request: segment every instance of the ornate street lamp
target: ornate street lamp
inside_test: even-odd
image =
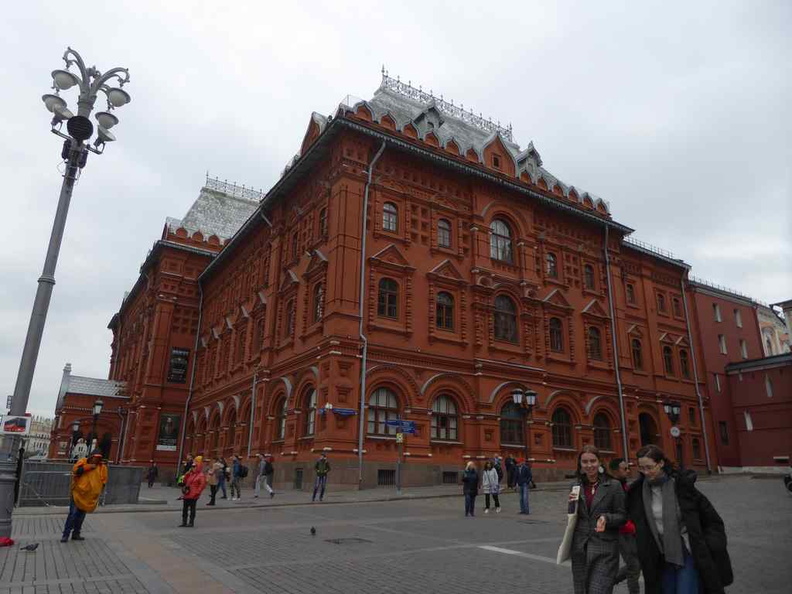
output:
[[[677,424],[680,418],[681,410],[681,405],[677,402],[666,402],[662,405],[664,410],[672,424],[670,432],[675,441],[677,462],[682,467],[683,459],[683,454],[681,440],[680,441],[681,432]]]
[[[78,52],[68,48],[63,56],[67,68],[52,71],[53,92],[42,96],[45,107],[52,115],[51,125],[53,133],[64,139],[61,155],[66,164],[65,172],[42,274],[38,280],[38,285],[19,368],[12,403],[11,415],[20,416],[25,414],[53,287],[55,283],[55,272],[73,188],[81,170],[86,164],[89,151],[98,154],[103,152],[106,144],[115,140],[115,135],[109,131],[119,121],[111,111],[128,103],[132,98],[122,87],[130,80],[127,68],[114,68],[102,73],[94,67],[87,67]],[[10,537],[15,478],[16,437],[4,439],[0,453],[0,537]],[[96,114],[97,134],[92,147],[89,143],[94,133],[94,125],[89,118],[100,92],[107,98],[107,110]],[[77,115],[68,109],[67,102],[59,93],[77,87]],[[60,131],[65,120],[68,135]],[[111,87],[110,83],[118,83],[118,87]]]
[[[525,458],[527,463],[529,458],[530,448],[530,423],[527,421],[532,421],[532,413],[533,409],[536,404],[537,392],[530,389],[515,388],[512,392],[513,401],[520,411],[524,418],[525,436]]]

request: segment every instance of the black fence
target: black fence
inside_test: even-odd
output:
[[[43,506],[68,506],[70,498],[69,489],[73,464],[50,462],[34,462],[26,461],[23,466],[19,490],[18,507]],[[117,504],[133,504],[138,503],[140,488],[145,469],[141,467],[118,466],[108,465],[108,482],[100,501],[100,505]]]

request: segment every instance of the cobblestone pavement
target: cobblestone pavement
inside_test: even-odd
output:
[[[543,491],[532,494],[530,517],[517,515],[517,495],[502,493],[502,514],[483,514],[483,496],[478,497],[476,518],[464,518],[462,497],[349,503],[340,505],[317,504],[207,510],[201,500],[194,529],[177,528],[180,518],[176,510],[147,513],[101,513],[87,517],[84,543],[59,543],[62,516],[14,516],[15,548],[0,549],[0,593],[17,592],[255,592],[306,594],[402,592],[409,590],[463,594],[516,589],[521,592],[549,594],[571,592],[570,567],[555,565],[554,559],[565,518],[565,492]],[[787,594],[792,573],[789,561],[792,550],[792,498],[785,494],[780,480],[754,480],[744,476],[702,481],[699,486],[709,496],[726,521],[736,581],[728,593]],[[17,548],[29,542],[41,542],[38,552],[28,553]],[[627,592],[622,585],[615,592]]]

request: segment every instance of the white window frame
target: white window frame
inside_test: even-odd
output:
[[[738,328],[742,328],[743,326],[741,315],[741,313],[739,309],[734,309],[735,321],[736,325]]]
[[[715,379],[715,383],[717,392],[720,393],[722,392],[722,388],[719,374],[715,373],[714,375]]]
[[[747,359],[748,358],[748,354],[747,343],[744,339],[740,339],[740,345],[741,355],[743,359]]]
[[[764,380],[767,397],[772,398],[773,396],[773,386],[772,381],[768,374],[766,373],[765,372]]]
[[[717,322],[722,322],[722,317],[721,310],[719,304],[715,303],[713,303],[713,308],[714,320]]]
[[[718,335],[719,349],[721,354],[728,354],[728,352],[726,340],[725,335],[720,334]]]
[[[753,431],[754,427],[753,426],[752,419],[749,411],[745,410],[744,413],[744,418],[746,426],[746,430],[749,431]]]

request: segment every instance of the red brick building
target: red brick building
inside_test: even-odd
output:
[[[694,307],[694,323],[702,340],[701,353],[705,368],[702,379],[707,383],[714,424],[717,435],[716,444],[720,466],[735,467],[741,466],[738,427],[735,421],[732,387],[726,376],[726,367],[731,363],[763,357],[760,328],[756,310],[757,305],[752,299],[702,281],[692,281],[689,286],[692,292]]]
[[[739,444],[740,464],[744,469],[755,470],[773,468],[788,469],[792,452],[792,354],[785,354],[729,364],[726,368],[726,382],[732,395],[737,440]]]
[[[687,283],[688,267],[683,261],[627,237],[633,230],[615,221],[606,202],[551,175],[532,143],[521,150],[509,130],[386,76],[372,100],[343,106],[331,117],[312,114],[298,154],[265,197],[210,179],[184,220],[170,220],[141,269],[139,280],[110,324],[114,337],[110,376],[128,395],[128,420],[120,454],[123,463],[174,465],[181,451],[208,456],[265,453],[276,456],[277,483],[309,481],[318,452],[327,452],[333,465],[331,482],[368,486],[391,481],[399,449],[390,420],[414,421],[418,433],[406,437],[403,450],[405,484],[425,484],[453,480],[462,463],[502,454],[528,455],[540,480],[570,473],[580,446],[593,442],[607,457],[633,455],[643,443],[657,443],[691,467],[716,466],[704,362],[697,358],[702,346],[694,322],[695,301]],[[513,403],[511,393],[516,388],[536,390],[538,397],[530,419]],[[670,401],[681,405],[680,439],[670,438],[671,423],[662,406]]]
[[[499,453],[529,454],[539,476],[562,476],[574,467],[576,453],[584,443],[595,443],[609,456],[622,455],[651,440],[675,452],[662,402],[673,401],[683,404],[679,453],[688,465],[706,466],[701,411],[707,416],[706,394],[697,392],[694,353],[682,289],[689,268],[683,262],[624,239],[632,230],[614,221],[605,202],[550,175],[532,144],[521,151],[507,130],[385,76],[373,100],[341,107],[332,119],[313,114],[298,155],[252,216],[201,276],[203,298],[194,386],[188,413],[185,450],[206,455],[265,452],[277,457],[278,481],[292,482],[310,474],[313,460],[324,450],[334,463],[333,482],[372,485],[388,480],[397,456],[396,432],[385,423],[398,418],[416,422],[417,434],[406,438],[404,451],[406,483],[439,482],[468,459],[479,460]],[[512,402],[511,391],[517,387],[536,390],[539,400],[528,423]]]

